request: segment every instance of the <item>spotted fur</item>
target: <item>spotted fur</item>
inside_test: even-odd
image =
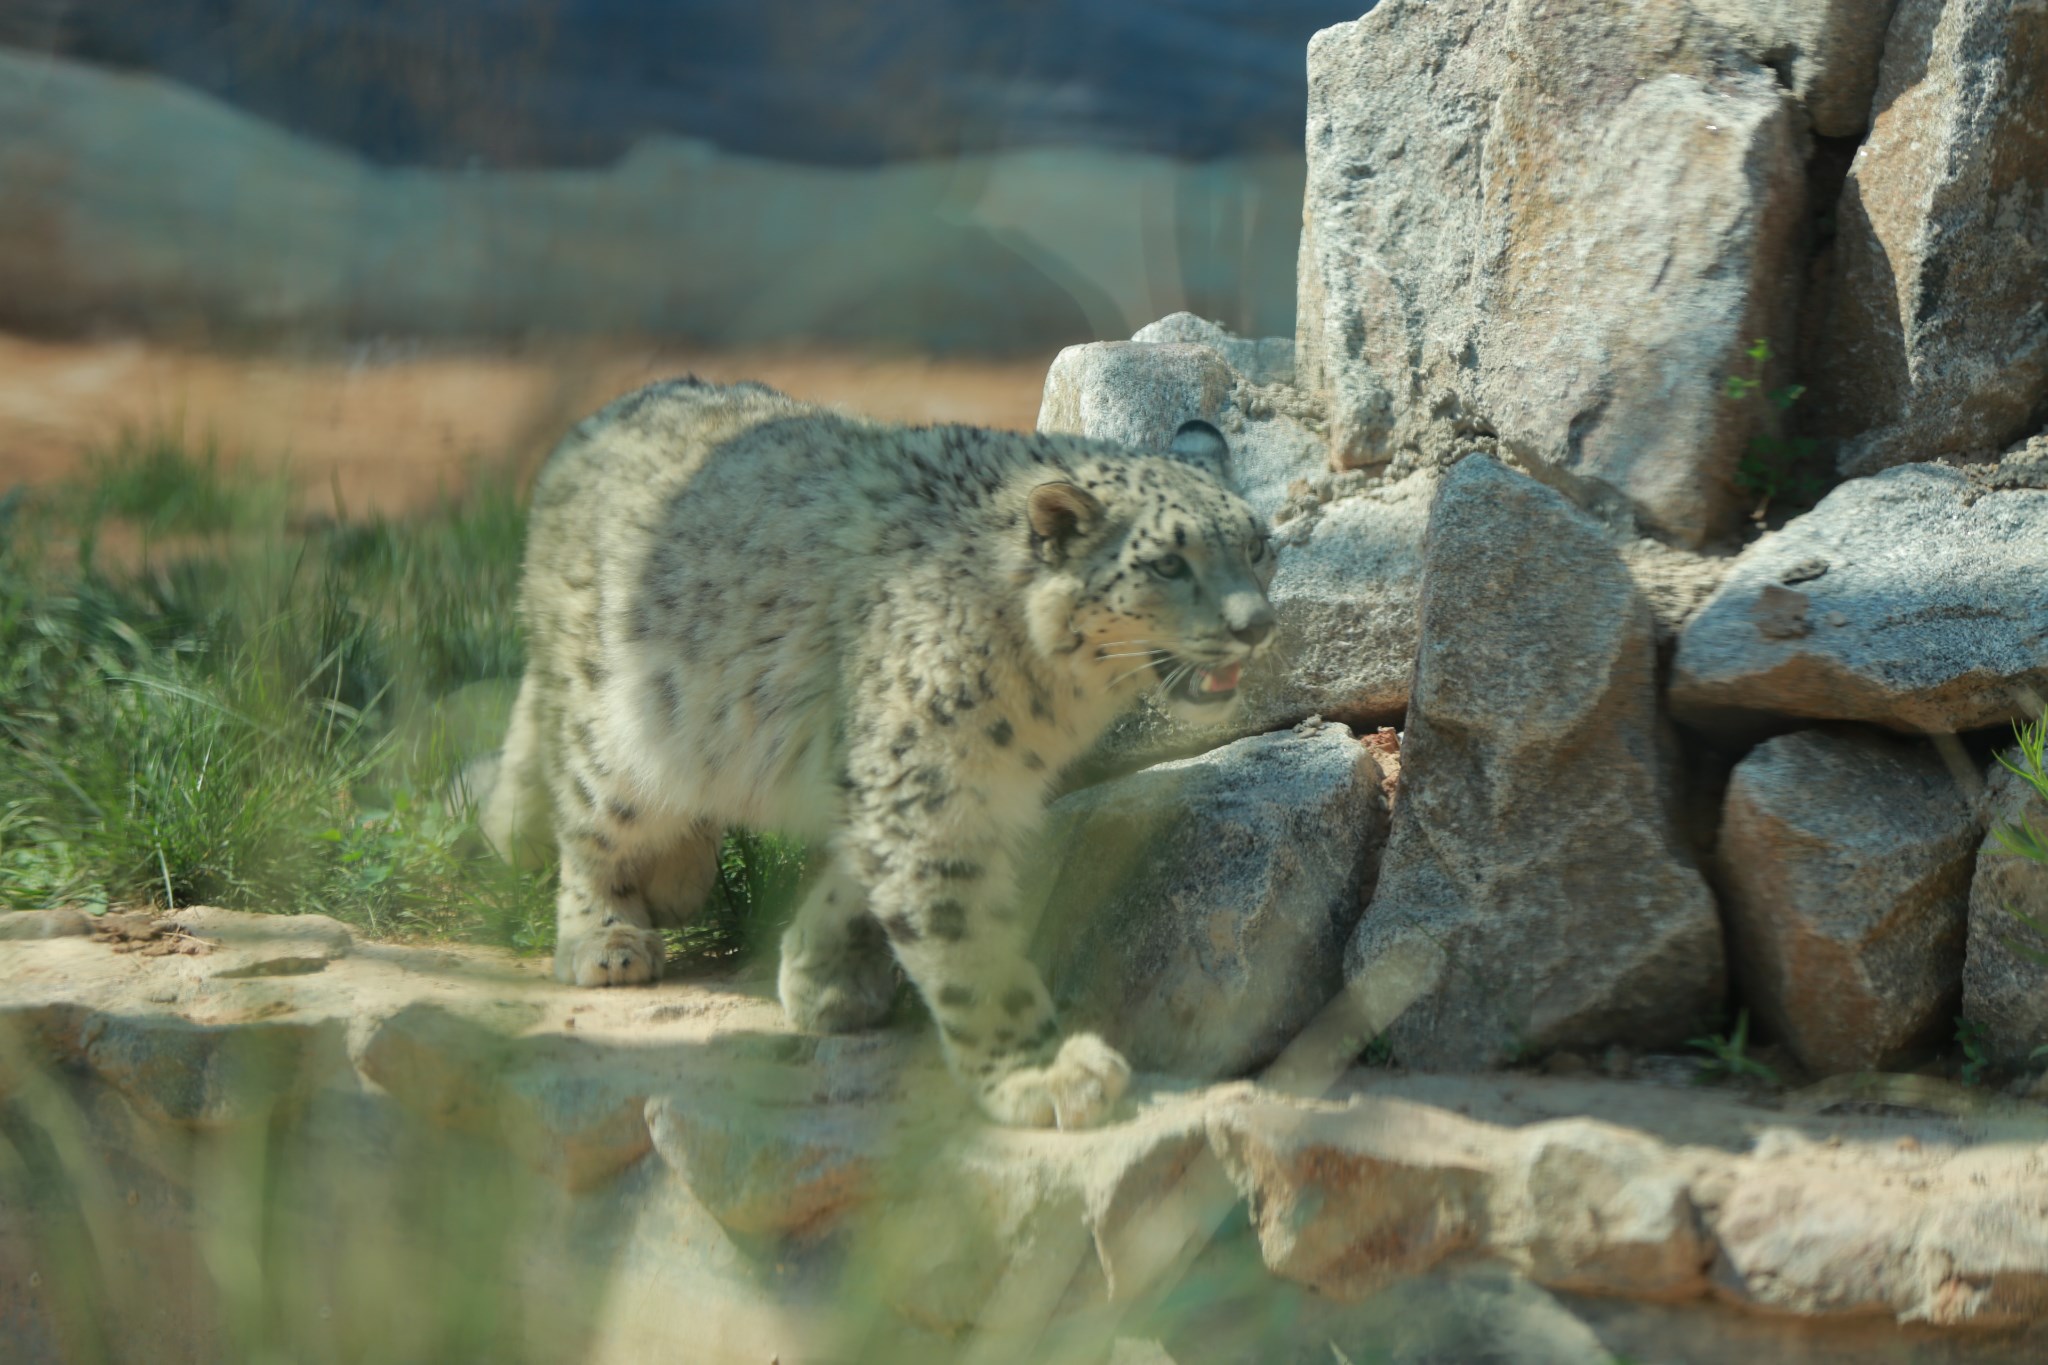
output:
[[[1062,1038],[1012,902],[1013,862],[1055,776],[1146,688],[1165,687],[1170,708],[1216,720],[1231,708],[1235,667],[1265,649],[1275,620],[1264,590],[1272,569],[1262,519],[1209,474],[1228,453],[1213,428],[1191,423],[1164,456],[1077,438],[878,425],[803,405],[759,386],[714,387],[685,379],[623,397],[575,429],[547,463],[535,492],[522,600],[531,653],[484,822],[495,846],[516,856],[553,836],[561,855],[556,976],[580,985],[623,985],[656,978],[663,962],[657,927],[682,922],[709,890],[721,830],[734,825],[798,833],[827,850],[783,945],[780,997],[795,1024],[824,1032],[870,1027],[889,1008],[899,963],[932,1009],[949,1063],[998,1121],[1029,1125],[1094,1123],[1114,1104],[1129,1074],[1121,1058],[1090,1034]]]

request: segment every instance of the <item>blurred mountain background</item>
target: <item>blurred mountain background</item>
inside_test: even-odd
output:
[[[787,0],[778,4],[636,0],[328,0],[13,0],[0,11],[0,325],[49,335],[114,330],[221,344],[396,336],[488,341],[622,334],[723,345],[810,341],[1005,355],[1129,331],[1183,307],[1255,335],[1291,332],[1308,37],[1367,8],[1365,0]]]

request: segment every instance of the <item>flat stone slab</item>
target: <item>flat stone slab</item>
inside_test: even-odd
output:
[[[147,956],[72,937],[11,943],[0,954],[0,1114],[25,1161],[52,1160],[36,1132],[67,1132],[67,1166],[0,1211],[0,1286],[31,1363],[64,1361],[80,1320],[51,1286],[69,1190],[99,1190],[93,1234],[117,1250],[106,1274],[156,1275],[167,1294],[111,1299],[92,1327],[117,1358],[223,1358],[237,1311],[205,1269],[251,1152],[266,1152],[281,1196],[263,1224],[270,1294],[311,1293],[311,1308],[277,1327],[286,1354],[344,1330],[374,1345],[453,1291],[447,1256],[536,1361],[954,1360],[969,1345],[1014,1360],[1104,1359],[1147,1343],[1175,1361],[1246,1359],[1245,1350],[1365,1350],[1406,1321],[1403,1360],[1448,1359],[1538,1328],[1560,1361],[1602,1350],[1695,1360],[1778,1359],[1916,1361],[1927,1331],[1998,1326],[2007,1337],[1970,1336],[1972,1360],[2038,1360],[2048,1308],[2048,1110],[1987,1100],[1971,1114],[1819,1115],[1695,1087],[1513,1074],[1454,1078],[1357,1069],[1293,1094],[1247,1081],[1197,1088],[1149,1074],[1111,1125],[1075,1135],[990,1128],[954,1092],[921,1025],[826,1040],[790,1033],[761,976],[587,993],[553,983],[541,963],[494,951],[362,944],[313,973],[208,977],[182,955]],[[1302,1340],[1241,1342],[1245,1311],[1299,1294]],[[209,922],[253,945],[309,932],[289,919],[237,916]],[[465,1226],[519,1250],[509,1263],[449,1236]]]
[[[1862,721],[1908,732],[1957,732],[1999,725],[2028,714],[2029,699],[2048,694],[2048,601],[2038,589],[2048,571],[2048,490],[1995,486],[1998,473],[1916,463],[1841,484],[1811,511],[1748,547],[1680,637],[1667,699],[1677,718],[1703,728],[1741,731],[1794,719]]]

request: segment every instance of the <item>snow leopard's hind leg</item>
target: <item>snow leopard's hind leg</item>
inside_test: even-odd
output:
[[[552,810],[543,761],[537,688],[529,672],[520,685],[501,750],[473,761],[458,779],[458,797],[476,807],[479,827],[486,841],[499,856],[515,866],[531,870],[543,863],[552,833]]]
[[[722,830],[714,823],[702,820],[641,853],[633,864],[633,879],[645,904],[651,924],[658,928],[681,928],[691,921],[707,900],[718,877]]]
[[[868,911],[866,888],[842,869],[836,855],[828,855],[824,866],[808,889],[797,915],[782,938],[778,994],[791,1023],[810,1033],[855,1032],[879,1024],[888,1013],[901,980],[895,959],[879,924]]]

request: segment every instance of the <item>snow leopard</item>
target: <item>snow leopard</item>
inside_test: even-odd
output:
[[[1215,426],[1191,421],[1157,454],[1076,436],[877,423],[800,402],[757,384],[714,385],[686,377],[637,390],[575,427],[541,468],[532,499],[520,602],[529,655],[481,825],[498,851],[527,861],[551,839],[559,851],[557,979],[585,987],[651,982],[665,961],[658,928],[682,924],[708,895],[727,828],[788,832],[823,852],[781,944],[778,995],[792,1024],[813,1033],[869,1029],[891,1009],[901,968],[930,1009],[948,1065],[997,1123],[1073,1127],[1102,1123],[1128,1085],[1128,1064],[1095,1034],[1063,1035],[1014,901],[1016,861],[1060,772],[1146,690],[1185,720],[1223,722],[1236,704],[1243,669],[1270,649],[1277,619],[1266,592],[1275,566],[1264,519],[1228,487],[1229,448]]]

